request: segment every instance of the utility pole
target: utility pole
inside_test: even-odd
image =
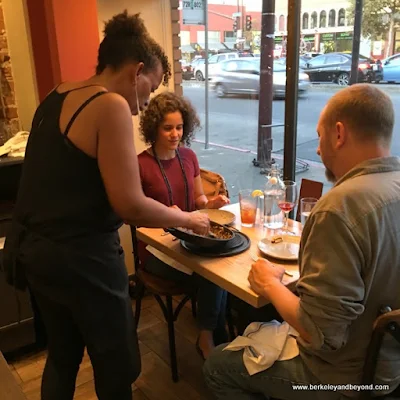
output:
[[[295,181],[296,161],[297,130],[298,114],[298,94],[299,62],[300,32],[301,8],[301,0],[289,0],[288,9],[288,25],[286,69],[287,76],[286,87],[285,116],[284,147],[284,179]]]
[[[262,0],[262,18],[261,41],[260,49],[261,53],[260,61],[259,104],[258,142],[257,145],[257,160],[254,160],[254,165],[260,166],[262,169],[271,167],[272,161],[271,155],[272,151],[272,117],[273,95],[273,65],[274,59],[273,55],[274,51],[275,15],[275,0]]]
[[[359,56],[361,32],[362,20],[363,0],[356,0],[355,7],[354,33],[353,34],[352,57],[351,73],[350,80],[349,84],[352,85],[358,83]]]

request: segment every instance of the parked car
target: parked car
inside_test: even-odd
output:
[[[352,58],[351,54],[343,53],[328,53],[323,55],[317,56],[307,62],[307,64],[304,70],[309,76],[311,82],[333,82],[338,84],[341,86],[347,86],[349,82],[350,78]],[[374,71],[373,66],[374,61],[370,59],[360,55],[359,59],[358,80],[360,82],[370,82],[378,80],[381,80],[379,70]]]
[[[306,57],[302,55],[300,56],[299,57],[299,66],[301,69],[305,69],[307,65],[307,64],[310,60],[310,58],[306,58]],[[286,57],[282,57],[278,59],[277,62],[281,63],[284,65],[286,65]]]
[[[209,76],[212,76],[216,72],[218,68],[217,64],[223,61],[231,59],[235,59],[253,57],[252,53],[244,52],[231,52],[229,53],[225,53],[217,54],[212,56],[208,59],[209,67]],[[194,73],[195,79],[202,82],[205,78],[205,59],[202,58],[203,62],[196,65]]]
[[[223,97],[230,94],[253,94],[257,95],[259,93],[260,79],[260,62],[258,58],[256,59],[242,59],[230,60],[219,63],[219,67],[217,72],[211,79],[211,87],[216,93],[218,97]],[[273,71],[273,90],[275,98],[284,98],[286,91],[286,66],[278,62],[274,62]],[[300,70],[299,77],[299,95],[306,95],[310,85],[308,75]]]
[[[316,52],[307,52],[303,54],[302,55],[302,56],[308,59],[311,59],[318,56],[323,54],[324,53]]]
[[[400,53],[392,56],[382,61],[382,65],[383,71],[382,76],[382,80],[391,83],[399,83],[400,81]]]
[[[185,80],[189,80],[194,77],[194,72],[192,67],[190,63],[189,63],[185,60],[180,60],[181,65],[182,77]]]

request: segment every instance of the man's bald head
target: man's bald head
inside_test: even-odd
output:
[[[393,131],[394,121],[394,111],[392,102],[389,96],[388,96],[375,86],[368,84],[356,84],[340,91],[331,98],[324,109],[322,124],[326,126],[332,126],[341,121],[354,134],[355,138],[361,141],[377,142],[381,144],[390,146]]]

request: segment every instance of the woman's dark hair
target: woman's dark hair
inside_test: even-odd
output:
[[[105,23],[104,34],[104,38],[100,45],[98,53],[98,64],[96,68],[96,74],[100,74],[107,66],[117,69],[129,62],[143,62],[144,66],[144,72],[151,70],[160,62],[164,73],[164,78],[163,82],[166,86],[171,75],[170,65],[167,58],[161,46],[150,37],[142,19],[139,14],[131,15],[126,10],[122,13],[114,16],[112,19]]]
[[[162,92],[151,100],[140,121],[140,130],[143,140],[148,144],[153,144],[157,138],[159,128],[167,114],[178,111],[181,113],[183,121],[183,133],[181,141],[188,146],[190,146],[191,141],[194,136],[195,132],[200,126],[200,122],[195,110],[190,102],[186,99],[171,92]]]

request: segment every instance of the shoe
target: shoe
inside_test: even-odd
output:
[[[205,360],[205,358],[203,352],[200,347],[199,344],[199,336],[196,341],[196,349],[198,353],[203,360],[204,362]]]

